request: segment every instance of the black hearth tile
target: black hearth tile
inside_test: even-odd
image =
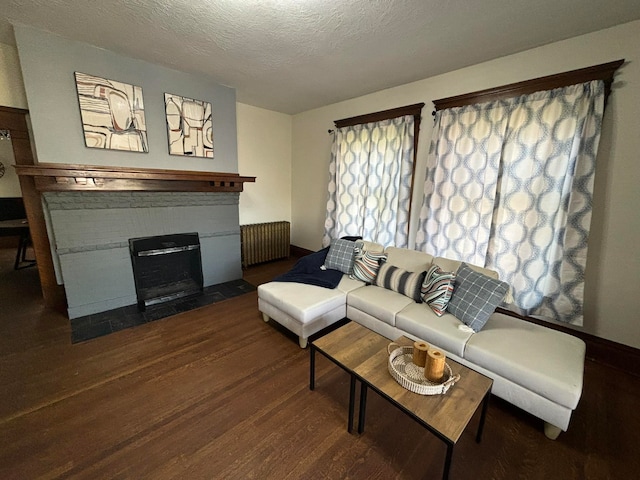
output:
[[[83,317],[71,318],[71,328],[76,328],[81,329],[89,327],[96,324],[101,322],[96,319],[95,315],[86,315]],[[105,322],[105,319],[101,320]]]
[[[76,343],[99,337],[113,332],[112,328],[109,321],[105,321],[100,323],[86,325],[81,328],[72,328],[72,343]]]
[[[204,286],[203,293],[205,295],[215,293],[219,291],[219,286],[223,284],[215,284],[217,285],[212,285],[205,287]]]
[[[242,294],[251,292],[256,290],[255,286],[247,282],[243,281],[243,283],[236,286],[236,287],[241,293]]]
[[[179,301],[173,302],[172,306],[178,313],[185,312],[197,308],[202,305],[198,304],[197,298],[190,298]]]
[[[255,290],[254,286],[242,280],[224,283],[217,285],[220,293],[226,298],[232,298],[236,296],[244,294]]]
[[[204,294],[200,296],[193,299],[194,304],[194,308],[199,308],[208,305],[212,304],[225,299],[224,297],[217,292],[211,292],[213,293]]]
[[[206,304],[209,304],[218,302],[226,299],[227,297],[222,293],[218,290],[216,290],[204,294],[203,296],[206,301]]]
[[[246,291],[248,291],[255,290],[255,286],[247,282],[243,279],[237,279],[226,283],[227,286],[240,288],[242,290],[247,290],[245,289],[249,288],[251,289]]]
[[[146,323],[142,315],[137,314],[135,315],[120,315],[116,316],[110,320],[110,324],[112,328],[113,332],[132,327],[140,325]]]
[[[156,305],[147,307],[146,311],[142,314],[145,321],[148,322],[154,321],[174,315],[178,313],[173,306],[168,304],[162,305]]]
[[[72,328],[77,328],[81,329],[89,327],[103,322],[108,321],[108,317],[104,316],[104,312],[101,314],[93,314],[81,317],[78,317],[70,320]]]
[[[121,306],[122,312],[125,315],[141,314],[141,313],[137,304],[131,304],[133,305],[129,305],[122,307]]]
[[[227,285],[228,284],[221,284],[217,285],[217,292],[221,295],[226,299],[234,297],[236,294],[236,289]]]
[[[72,343],[84,341],[114,332],[171,316],[176,314],[222,301],[255,290],[254,286],[243,280],[239,279],[233,281],[205,287],[202,294],[176,300],[162,304],[149,306],[143,313],[139,311],[137,304],[130,305],[112,310],[77,318],[71,320],[72,336]]]

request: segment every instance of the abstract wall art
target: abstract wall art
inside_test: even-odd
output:
[[[214,158],[214,150],[212,120],[212,108],[211,103],[171,94],[165,92],[165,107],[167,126],[169,153],[175,155],[209,158]]]
[[[92,148],[121,150],[135,152],[148,152],[147,135],[142,92],[141,87],[82,73],[75,72],[76,85],[86,146]]]

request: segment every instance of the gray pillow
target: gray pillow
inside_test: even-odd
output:
[[[426,272],[410,272],[384,261],[379,269],[377,276],[375,278],[375,285],[381,287],[397,292],[410,298],[418,303],[422,303],[421,292],[421,287],[425,277]]]
[[[324,266],[328,269],[338,270],[346,274],[351,275],[353,270],[356,243],[353,241],[341,239],[337,239],[332,241],[325,260]]]
[[[508,290],[508,284],[475,271],[469,267],[466,263],[462,263],[456,274],[453,293],[446,310],[477,332],[482,329],[495,309],[502,301]]]

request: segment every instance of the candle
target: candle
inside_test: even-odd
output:
[[[446,357],[444,353],[435,349],[431,349],[427,352],[427,356],[425,370],[425,377],[430,381],[436,383],[440,383],[442,380],[444,375],[445,361]]]
[[[426,363],[427,353],[429,349],[429,345],[425,342],[421,341],[415,341],[413,348],[413,362],[416,366],[424,368]]]

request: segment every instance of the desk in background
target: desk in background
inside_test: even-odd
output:
[[[14,266],[15,270],[35,265],[35,261],[33,260],[26,259],[26,252],[27,248],[30,243],[30,233],[28,224],[26,219],[15,219],[11,220],[4,220],[0,221],[0,236],[19,236],[19,241]]]

